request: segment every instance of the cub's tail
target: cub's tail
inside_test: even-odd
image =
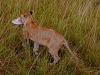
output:
[[[67,41],[64,39],[64,44],[63,42],[64,45],[68,50],[71,55],[77,60],[78,60],[78,58],[71,50],[69,46]]]

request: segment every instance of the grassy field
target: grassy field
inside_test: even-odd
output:
[[[100,19],[100,1],[98,0],[0,0],[0,75],[100,75]],[[50,28],[55,30],[61,34],[68,40],[70,47],[74,53],[75,52],[76,52],[78,57],[79,57],[79,62],[80,63],[76,64],[75,60],[69,53],[66,48],[62,46],[61,51],[60,49],[59,55],[62,59],[56,65],[52,66],[52,67],[47,64],[52,61],[52,58],[48,52],[48,48],[43,46],[40,46],[39,51],[40,49],[40,56],[36,57],[33,53],[32,55],[33,42],[31,42],[30,46],[28,45],[23,44],[24,42],[22,30],[22,26],[16,26],[11,23],[12,20],[16,18],[23,12],[29,12],[30,10],[34,10],[33,18],[36,23],[42,26]]]

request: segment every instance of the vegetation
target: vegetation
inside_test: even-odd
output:
[[[100,19],[100,1],[98,0],[0,0],[0,75],[100,75]],[[25,12],[29,12],[30,10],[34,10],[34,12],[33,17],[35,22],[39,25],[46,27],[51,28],[55,30],[64,36],[68,41],[71,48],[73,52],[76,52],[78,57],[79,57],[79,63],[76,64],[75,60],[69,53],[66,48],[62,46],[61,51],[60,49],[59,55],[62,59],[57,64],[53,66],[49,66],[48,63],[52,61],[52,58],[48,52],[48,48],[44,47],[45,46],[40,46],[39,51],[40,49],[40,54],[38,57],[33,54],[32,55],[33,42],[31,41],[30,47],[29,45],[25,45],[24,42],[22,30],[22,26],[16,26],[10,22],[17,17],[22,13]]]

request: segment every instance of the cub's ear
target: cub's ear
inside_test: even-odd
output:
[[[33,13],[33,11],[30,11],[31,16]]]

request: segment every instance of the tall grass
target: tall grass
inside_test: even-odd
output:
[[[100,19],[99,21],[100,15],[100,1],[98,0],[6,0],[0,0],[0,75],[99,75],[100,73]],[[30,10],[34,10],[34,12],[33,17],[35,22],[39,25],[46,27],[51,28],[55,30],[61,34],[67,39],[72,50],[77,53],[77,55],[79,58],[79,62],[76,67],[76,65],[75,61],[70,54],[66,51],[67,49],[63,47],[62,47],[60,52],[59,54],[61,58],[61,60],[57,64],[52,67],[48,66],[48,62],[52,62],[52,58],[48,52],[48,48],[42,46],[39,48],[40,52],[40,56],[38,58],[34,55],[32,55],[32,51],[33,45],[30,46],[22,44],[24,43],[22,32],[22,27],[20,26],[15,27],[11,22],[14,19],[18,17],[21,13],[25,12],[29,12]]]

